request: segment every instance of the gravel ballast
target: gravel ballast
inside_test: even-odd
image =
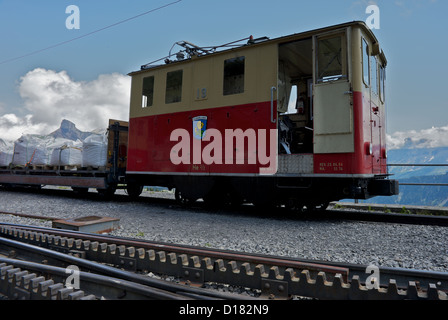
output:
[[[183,208],[167,201],[160,201],[160,198],[174,199],[173,193],[163,192],[145,192],[137,202],[120,195],[111,201],[94,194],[87,197],[73,196],[72,191],[63,190],[35,192],[0,189],[0,211],[66,219],[71,219],[89,216],[102,216],[120,219],[120,228],[112,232],[112,235],[164,242],[255,253],[361,264],[448,272],[448,228],[444,227],[365,222],[310,219],[287,216],[271,218],[266,215],[249,214],[247,210],[225,210],[205,208]],[[51,221],[0,214],[0,221],[13,223],[51,227]]]

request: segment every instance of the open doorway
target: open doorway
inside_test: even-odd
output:
[[[294,154],[313,153],[313,62],[312,38],[302,40],[279,44],[278,91],[278,111],[281,112],[279,118],[279,154]]]

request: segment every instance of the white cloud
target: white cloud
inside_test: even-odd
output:
[[[24,134],[42,134],[49,129],[48,125],[44,124],[34,123],[31,120],[33,115],[28,115],[22,118],[17,117],[15,114],[6,114],[0,117],[0,129],[1,127],[0,135],[0,139],[7,141],[13,141],[17,139]]]
[[[100,128],[106,128],[109,119],[128,120],[129,113],[130,87],[130,77],[117,73],[102,75],[90,82],[78,82],[70,78],[66,71],[57,72],[40,68],[36,68],[20,78],[19,92],[24,102],[23,107],[27,114],[23,119],[11,113],[0,116],[0,138],[7,140],[14,140],[26,133],[45,134],[57,129],[63,119],[71,120],[80,130],[91,131]]]
[[[448,125],[443,127],[435,127],[418,131],[413,130],[409,131],[401,132],[396,132],[387,136],[388,149],[413,148],[427,148],[444,147],[448,146]]]

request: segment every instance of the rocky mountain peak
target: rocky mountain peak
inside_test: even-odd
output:
[[[68,120],[64,119],[61,123],[60,128],[49,134],[53,137],[56,138],[63,138],[75,141],[78,140],[83,140],[91,134],[90,132],[84,132],[76,128],[76,125],[72,122]]]

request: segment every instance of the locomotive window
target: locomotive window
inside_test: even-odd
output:
[[[379,92],[378,87],[379,83],[378,82],[378,70],[377,61],[376,57],[372,56],[371,59],[371,84],[372,92],[378,95]]]
[[[149,107],[153,105],[154,89],[154,76],[149,76],[151,77],[147,77],[143,78],[142,99],[142,108]]]
[[[178,70],[176,71],[168,72],[167,75],[166,84],[166,88],[165,103],[167,104],[171,103],[180,102],[182,97],[182,86],[183,74],[183,70]]]
[[[229,95],[236,94],[244,92],[244,84],[245,62],[245,56],[224,60],[224,78],[223,95]]]
[[[369,48],[367,43],[365,39],[362,39],[362,43],[363,61],[362,59],[363,67],[363,79],[364,83],[368,86],[370,85],[369,68],[369,51],[368,53]]]
[[[317,46],[317,83],[339,80],[347,77],[346,73],[345,52],[344,37],[340,35],[327,38],[319,39]]]

